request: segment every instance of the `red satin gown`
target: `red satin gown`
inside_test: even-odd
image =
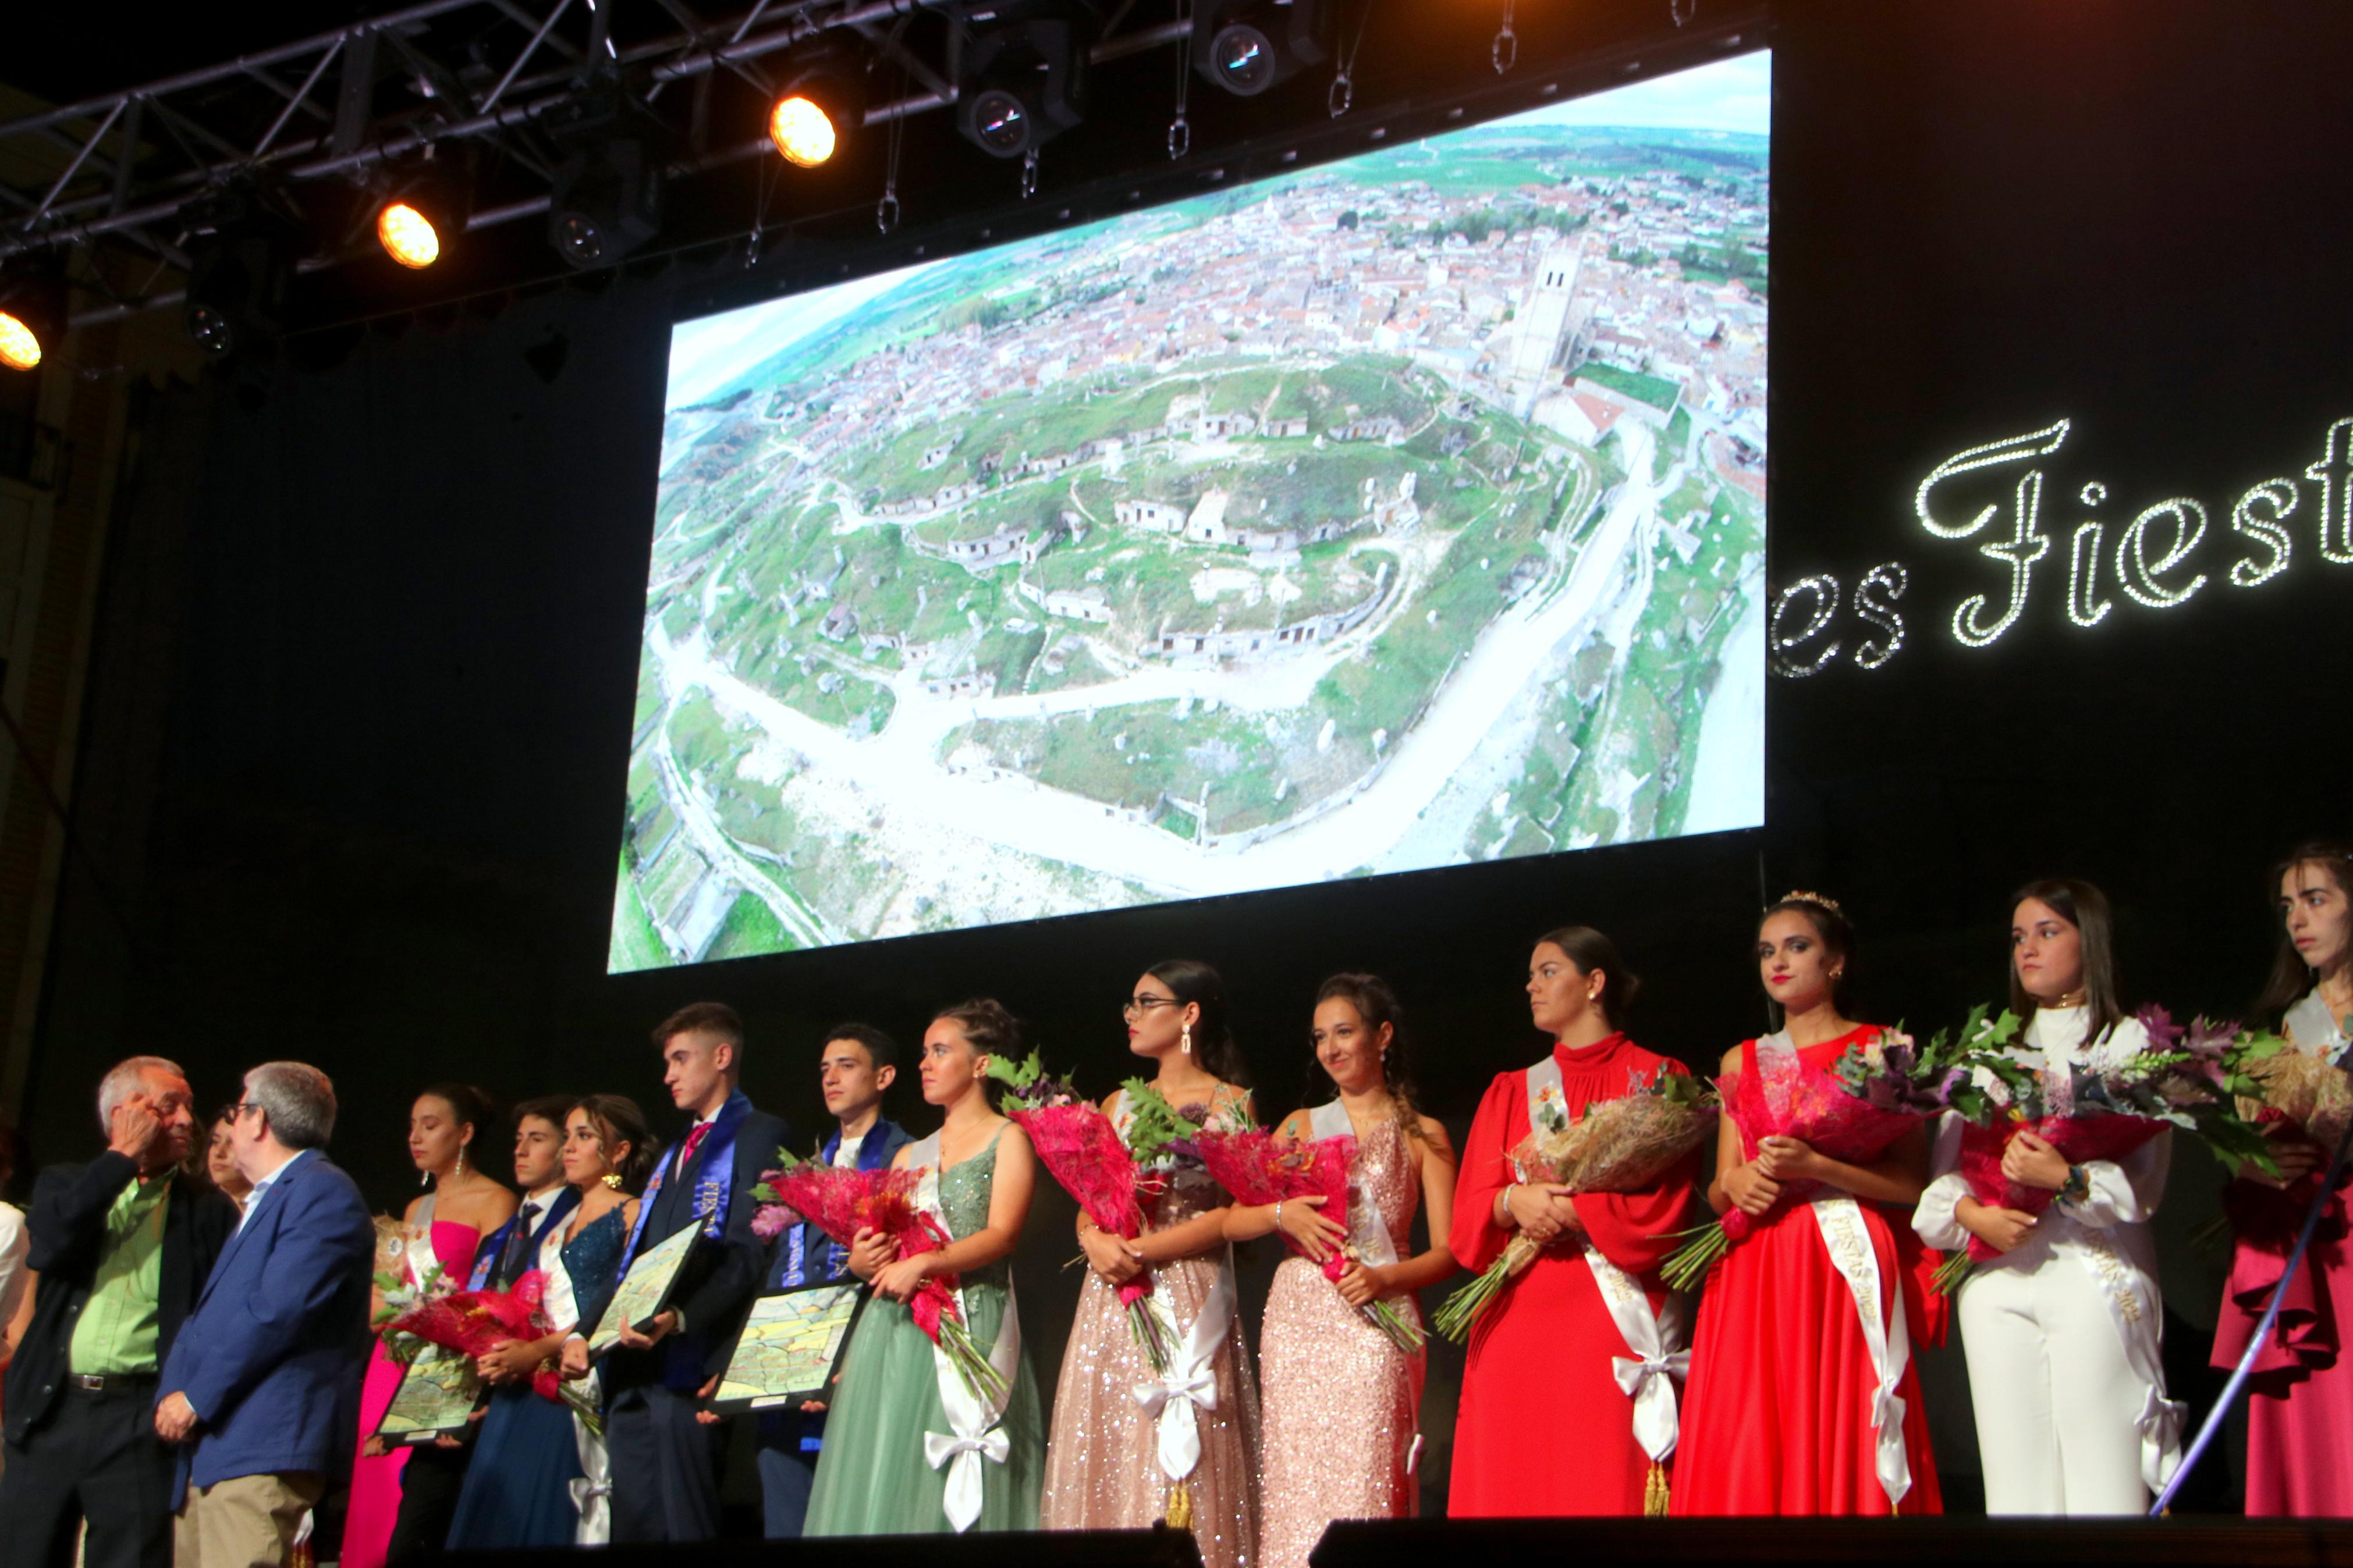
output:
[[[1876,1434],[1870,1423],[1876,1376],[1848,1282],[1833,1265],[1810,1202],[1779,1207],[1730,1251],[1705,1283],[1695,1328],[1670,1511],[1683,1515],[1906,1515],[1941,1513],[1941,1497],[1915,1361],[1897,1384],[1911,1484],[1899,1507],[1892,1508],[1875,1468]],[[1883,1281],[1883,1323],[1901,1300],[1915,1349],[1941,1336],[1942,1312],[1933,1316],[1923,1286],[1925,1251],[1910,1228],[1908,1210],[1861,1201],[1860,1209]],[[1799,1052],[1808,1065],[1827,1068],[1851,1044],[1874,1031],[1867,1026]],[[1754,1071],[1756,1041],[1744,1045],[1744,1068]]]
[[[1540,1256],[1482,1314],[1472,1331],[1457,1422],[1448,1510],[1450,1516],[1641,1515],[1651,1462],[1632,1436],[1632,1405],[1613,1376],[1612,1359],[1630,1353],[1578,1245],[1561,1245]],[[1515,1178],[1509,1153],[1530,1133],[1524,1069],[1496,1077],[1477,1111],[1461,1160],[1450,1239],[1457,1261],[1475,1274],[1495,1260],[1513,1235],[1492,1221],[1496,1194]],[[1573,1199],[1585,1230],[1605,1258],[1644,1282],[1654,1313],[1666,1295],[1654,1275],[1676,1231],[1692,1223],[1694,1163],[1639,1193],[1578,1194]],[[1555,1047],[1567,1102],[1578,1121],[1588,1103],[1626,1094],[1632,1075],[1685,1068],[1615,1034],[1581,1049]]]

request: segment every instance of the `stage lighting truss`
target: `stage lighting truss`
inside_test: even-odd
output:
[[[1073,14],[1032,12],[987,24],[975,21],[950,54],[958,83],[957,124],[962,135],[983,151],[996,157],[1031,159],[1041,146],[1084,118],[1089,60],[1086,39]]]
[[[184,328],[195,346],[215,363],[266,352],[288,325],[288,294],[309,235],[303,217],[275,187],[249,178],[229,185],[182,215],[190,226],[188,281],[182,305]]]
[[[1237,96],[1254,97],[1330,58],[1333,9],[1328,0],[1199,0],[1193,18],[1193,67],[1204,79]]]

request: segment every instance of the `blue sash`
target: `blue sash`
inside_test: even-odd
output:
[[[734,1090],[712,1121],[694,1156],[700,1172],[693,1195],[693,1215],[707,1241],[723,1237],[733,1182],[733,1152],[738,1129],[754,1107],[741,1089]],[[625,1278],[638,1252],[644,1229],[654,1210],[672,1162],[667,1157],[656,1168],[641,1198],[639,1212],[626,1246],[617,1279]]]
[[[516,1215],[485,1238],[479,1247],[466,1287],[470,1291],[486,1289],[515,1226],[522,1222],[520,1209]],[[536,1252],[539,1242],[544,1238],[549,1226],[565,1220],[581,1199],[578,1190],[566,1186],[553,1199],[532,1231],[524,1257],[530,1258]]]

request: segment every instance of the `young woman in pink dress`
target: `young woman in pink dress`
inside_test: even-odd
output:
[[[1400,1008],[1388,984],[1370,973],[1343,973],[1323,983],[1313,1016],[1309,1099],[1321,1102],[1286,1117],[1279,1134],[1302,1142],[1353,1135],[1349,1214],[1327,1215],[1321,1197],[1228,1210],[1224,1235],[1237,1242],[1281,1230],[1309,1252],[1280,1264],[1261,1323],[1260,1362],[1263,1408],[1260,1558],[1267,1568],[1306,1568],[1310,1552],[1334,1519],[1410,1517],[1417,1501],[1412,1466],[1419,1441],[1418,1415],[1426,1369],[1424,1352],[1404,1350],[1361,1310],[1386,1300],[1410,1324],[1421,1324],[1416,1294],[1456,1270],[1444,1234],[1453,1203],[1454,1154],[1442,1125],[1413,1106]],[[1430,1247],[1417,1256],[1409,1248],[1414,1215],[1424,1205],[1437,1222]],[[1325,1278],[1322,1261],[1345,1246],[1354,1249],[1337,1282]]]
[[[2246,1514],[2319,1517],[2353,1515],[2353,1365],[2348,1365],[2345,1311],[2353,1309],[2353,1247],[2349,1247],[2342,1177],[2249,1384]],[[2266,1023],[2275,1016],[2293,1050],[2326,1060],[2338,1060],[2348,1047],[2347,1021],[2353,1009],[2353,846],[2316,842],[2300,847],[2269,879],[2284,927],[2274,973],[2255,1012]],[[2215,1337],[2213,1365],[2236,1365],[2275,1286],[2333,1150],[2324,1149],[2284,1121],[2271,1124],[2279,1175],[2252,1173],[2228,1188],[2225,1202],[2238,1236]]]
[[[379,1268],[388,1264],[419,1281],[438,1264],[453,1289],[463,1289],[480,1237],[506,1223],[518,1207],[515,1194],[476,1167],[476,1138],[490,1133],[494,1114],[482,1090],[459,1083],[436,1084],[418,1095],[412,1107],[407,1140],[412,1162],[432,1189],[411,1202],[404,1215],[398,1255],[380,1246]],[[359,1428],[360,1456],[354,1464],[341,1560],[345,1568],[380,1568],[385,1563],[403,1500],[403,1473],[409,1449],[390,1450],[374,1434],[400,1383],[402,1371],[377,1344],[372,1353],[362,1394]]]
[[[1674,1515],[1877,1515],[1941,1513],[1940,1489],[1910,1347],[1927,1313],[1917,1244],[1906,1221],[1927,1180],[1929,1149],[1925,1127],[1905,1133],[1877,1160],[1859,1165],[1833,1160],[1789,1136],[1768,1136],[1752,1150],[1729,1115],[1721,1123],[1715,1176],[1707,1196],[1719,1214],[1736,1206],[1759,1222],[1708,1278],[1698,1313],[1671,1504]],[[1790,893],[1765,912],[1755,952],[1765,991],[1783,1014],[1783,1029],[1725,1053],[1721,1070],[1754,1074],[1766,1053],[1793,1053],[1809,1067],[1824,1068],[1879,1031],[1841,1014],[1839,994],[1855,951],[1852,927],[1834,901],[1811,893]],[[1810,1199],[1774,1205],[1786,1184],[1811,1183]]]

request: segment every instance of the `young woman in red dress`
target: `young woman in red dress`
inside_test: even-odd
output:
[[[1681,1347],[1681,1319],[1654,1274],[1675,1233],[1688,1224],[1694,1172],[1686,1165],[1643,1192],[1572,1194],[1566,1187],[1521,1181],[1510,1154],[1531,1131],[1530,1100],[1554,1096],[1574,1120],[1591,1103],[1625,1095],[1636,1076],[1684,1068],[1633,1044],[1617,1026],[1637,986],[1608,937],[1584,927],[1550,932],[1534,947],[1526,988],[1534,1024],[1556,1040],[1551,1055],[1533,1068],[1498,1075],[1484,1097],[1469,1134],[1456,1189],[1450,1241],[1455,1258],[1475,1273],[1493,1262],[1518,1229],[1548,1246],[1482,1315],[1472,1332],[1457,1422],[1448,1512],[1451,1516],[1639,1514],[1660,1508],[1667,1476],[1650,1450],[1662,1446],[1672,1454],[1673,1384],[1665,1359]],[[1643,1367],[1631,1392],[1615,1373],[1621,1360]],[[1651,1447],[1636,1434],[1638,1400]]]
[[[1827,1158],[1792,1137],[1770,1136],[1751,1151],[1729,1116],[1723,1121],[1710,1202],[1720,1214],[1736,1206],[1760,1221],[1708,1278],[1697,1321],[1672,1510],[1678,1515],[1873,1515],[1941,1513],[1941,1496],[1909,1345],[1927,1317],[1920,1247],[1907,1222],[1927,1178],[1926,1128],[1908,1131],[1877,1161],[1858,1166]],[[1838,994],[1855,952],[1852,927],[1835,903],[1816,894],[1790,893],[1766,912],[1755,950],[1766,992],[1783,1012],[1784,1029],[1725,1054],[1723,1070],[1755,1073],[1760,1052],[1794,1051],[1807,1065],[1825,1067],[1875,1029],[1841,1016]],[[1786,1205],[1772,1207],[1787,1184],[1814,1184]]]

